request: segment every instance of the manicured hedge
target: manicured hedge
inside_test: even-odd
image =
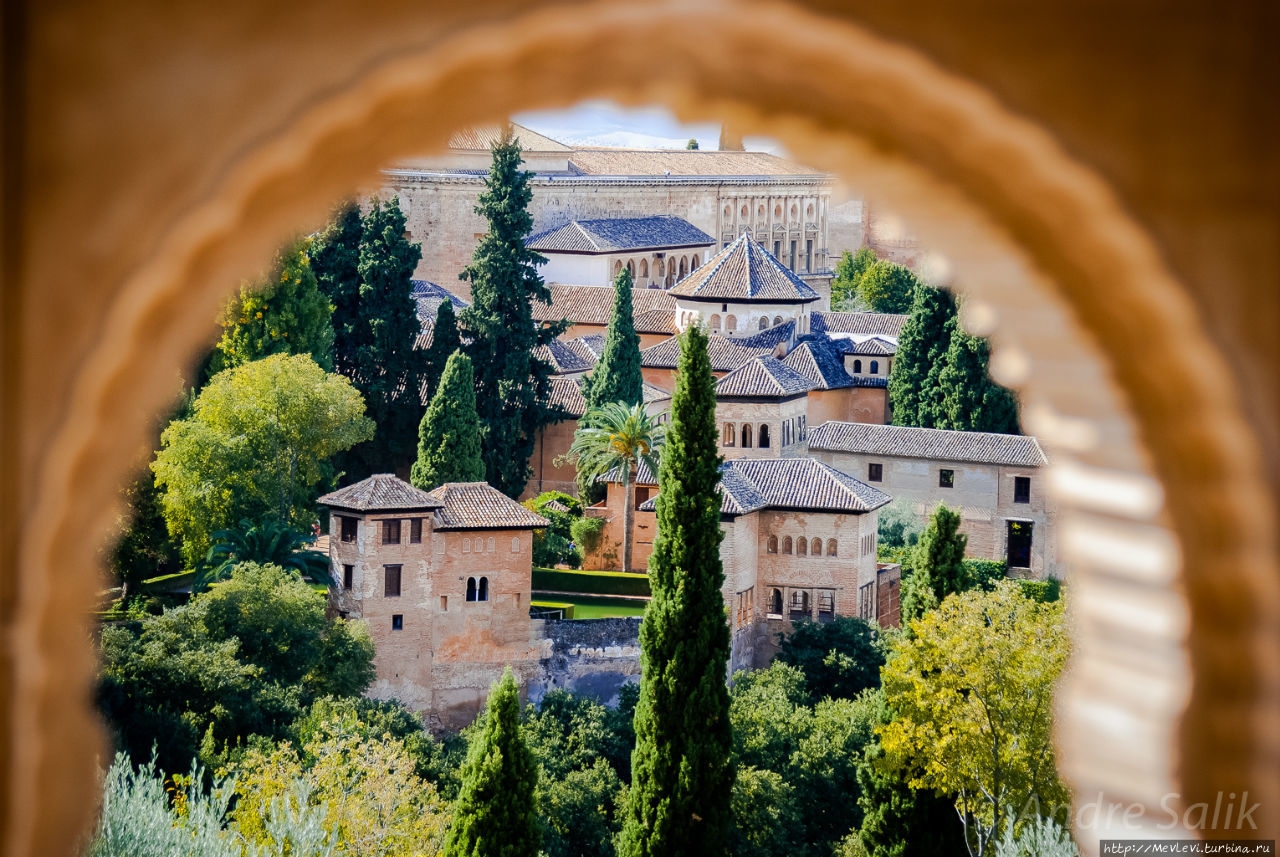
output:
[[[1061,582],[1056,578],[1051,577],[1046,580],[1039,581],[1027,580],[1019,581],[1023,595],[1032,600],[1042,603],[1050,603],[1059,600],[1061,593]]]
[[[621,572],[593,571],[573,571],[553,569],[535,568],[532,573],[532,588],[538,591],[579,593],[601,595],[651,596],[651,592],[647,575]]]
[[[569,620],[574,618],[575,605],[571,603],[565,602],[539,601],[535,600],[530,602],[531,609],[546,610],[563,610],[563,619]]]
[[[990,591],[994,586],[996,581],[1004,579],[1007,575],[1007,566],[1005,562],[993,560],[972,558],[965,558],[963,563],[972,587]]]

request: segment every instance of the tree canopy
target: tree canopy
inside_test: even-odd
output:
[[[877,259],[873,250],[868,247],[861,247],[856,254],[846,250],[842,254],[836,265],[832,282],[832,294],[831,301],[832,309],[838,311],[853,311],[866,308],[861,304],[858,289],[859,283],[866,270],[876,263]]]
[[[901,612],[904,621],[917,618],[940,603],[949,595],[964,591],[969,588],[969,574],[963,561],[968,537],[958,532],[962,520],[958,513],[940,504],[931,516],[929,523],[913,550],[910,563],[911,571],[901,588]]]
[[[620,402],[629,405],[640,405],[643,401],[643,377],[641,367],[640,341],[634,326],[632,277],[628,268],[623,267],[615,279],[615,298],[600,359],[596,367],[583,384],[583,395],[588,412],[610,403]]]
[[[265,514],[306,531],[315,518],[316,489],[333,476],[328,459],[373,435],[373,423],[364,416],[364,404],[358,391],[342,376],[326,373],[308,356],[278,354],[215,374],[195,400],[191,417],[173,421],[162,434],[162,447],[152,465],[157,485],[165,488],[161,501],[170,533],[182,539],[184,557],[192,566],[205,556],[213,532],[231,527],[242,518],[259,519]]]
[[[852,699],[865,690],[878,687],[880,683],[879,671],[885,660],[879,627],[857,617],[838,617],[830,622],[803,621],[796,624],[791,634],[781,640],[776,661],[798,668],[804,676],[807,690],[814,701],[827,698]]]
[[[1020,433],[1017,402],[1012,392],[993,381],[989,374],[989,345],[985,339],[970,335],[957,328],[951,338],[938,381],[941,394],[937,417],[934,421],[935,428],[965,431],[979,431],[1012,434]]]
[[[482,481],[485,475],[481,452],[479,420],[476,411],[474,377],[470,359],[459,350],[449,358],[439,386],[420,424],[418,454],[411,471],[411,481],[418,488],[429,490],[447,482],[469,482]]]
[[[459,320],[470,341],[464,346],[474,365],[486,480],[509,496],[518,498],[528,480],[536,430],[554,417],[549,404],[551,365],[535,356],[536,347],[548,343],[566,328],[567,323],[540,325],[533,320],[532,303],[550,304],[550,291],[536,270],[546,259],[524,245],[534,223],[528,209],[532,196],[528,173],[521,170],[521,148],[509,125],[492,150],[492,164],[475,211],[488,222],[488,230],[477,244],[471,262],[459,276],[471,284],[473,305],[463,310]]]
[[[876,312],[893,313],[905,313],[910,311],[915,292],[924,286],[916,275],[908,268],[882,259],[870,265],[857,281],[857,295],[862,304]]]

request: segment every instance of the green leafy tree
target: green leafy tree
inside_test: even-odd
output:
[[[193,592],[202,592],[213,582],[227,579],[236,565],[245,562],[276,565],[286,569],[296,571],[316,582],[332,585],[328,555],[317,551],[300,549],[312,539],[269,515],[255,523],[243,518],[236,527],[218,531],[212,535],[213,544],[197,572],[193,585]]]
[[[562,563],[576,569],[581,563],[581,555],[571,546],[574,540],[572,532],[573,522],[582,518],[581,503],[574,497],[559,491],[548,491],[522,502],[525,507],[550,521],[550,527],[535,531],[533,541],[533,565],[540,567],[553,567]]]
[[[277,252],[271,273],[263,282],[242,284],[238,295],[227,303],[220,320],[223,332],[212,357],[210,371],[214,373],[274,354],[307,354],[327,372],[333,369],[332,355],[334,332],[331,321],[332,308],[327,297],[319,288],[306,251],[306,242],[295,242]]]
[[[452,301],[444,300],[439,306],[432,329],[432,340],[425,354],[423,391],[428,402],[436,393],[450,357],[462,347],[456,317]]]
[[[669,430],[659,472],[656,539],[648,570],[653,594],[640,630],[642,675],[635,719],[637,746],[632,757],[632,777],[618,849],[620,857],[692,854],[714,857],[724,853],[734,775],[729,759],[732,744],[725,679],[730,641],[721,589],[724,579],[719,549],[721,543],[718,438],[715,419],[715,387],[707,351],[707,334],[695,327],[683,333]]]
[[[777,660],[802,670],[810,697],[815,701],[828,697],[852,699],[865,690],[879,686],[879,672],[884,663],[884,654],[878,627],[856,617],[838,617],[834,621],[817,623],[808,621],[798,623],[791,634],[781,640]]]
[[[957,327],[953,333],[939,376],[940,400],[937,419],[933,420],[933,428],[1015,434],[1019,433],[1018,403],[1012,392],[996,383],[989,376],[989,346],[987,340],[969,335]]]
[[[862,247],[855,254],[845,250],[837,262],[832,282],[832,292],[831,303],[834,311],[851,311],[862,308],[859,300],[858,285],[864,273],[877,261],[874,251],[868,247]]]
[[[955,806],[965,826],[967,844],[974,856],[989,854],[1012,819],[1007,808],[1043,807],[1045,812],[1068,804],[1068,793],[1056,774],[1051,731],[1053,690],[1070,648],[1061,603],[1041,604],[1023,597],[1015,583],[1005,582],[991,592],[973,591],[946,598],[937,609],[911,622],[912,635],[898,639],[883,672],[885,700],[896,716],[880,733],[887,768],[908,769],[910,787],[955,795]]]
[[[699,150],[699,144],[696,138],[691,138],[687,141],[686,148],[688,150]]]
[[[569,450],[565,457],[576,465],[580,474],[590,483],[616,469],[621,478],[625,499],[623,519],[623,571],[632,571],[632,530],[634,514],[634,481],[640,463],[647,464],[652,472],[658,472],[660,452],[666,438],[665,428],[649,416],[643,404],[629,405],[622,402],[613,402],[587,413],[580,422]]]
[[[964,564],[964,555],[967,544],[967,536],[958,532],[962,520],[958,513],[941,504],[935,510],[927,527],[912,552],[911,573],[901,589],[901,610],[904,621],[918,618],[939,604],[949,595],[965,591],[971,587],[970,575]]]
[[[487,481],[509,496],[518,498],[530,475],[529,461],[538,428],[557,417],[549,405],[551,365],[535,356],[535,349],[551,341],[567,328],[567,323],[540,325],[533,320],[532,305],[535,301],[550,305],[550,291],[536,271],[547,260],[524,245],[533,223],[528,207],[532,197],[528,173],[521,170],[521,149],[509,126],[492,150],[492,165],[475,210],[488,221],[488,230],[478,243],[470,263],[459,276],[471,284],[473,305],[463,310],[459,319],[470,340],[465,348],[475,367],[477,400]]]
[[[915,290],[909,317],[902,329],[888,384],[888,391],[894,424],[902,426],[921,426],[920,406],[922,393],[925,389],[930,369],[942,361],[949,346],[951,332],[946,323],[955,319],[957,310],[953,296],[944,290],[926,286]]]
[[[491,690],[482,725],[472,738],[453,815],[442,853],[446,857],[534,857],[539,851],[541,836],[535,805],[538,771],[534,757],[526,745],[520,724],[520,706],[515,678],[509,668]]]
[[[914,294],[917,289],[924,287],[916,275],[906,267],[882,260],[872,263],[857,281],[856,294],[861,303],[876,312],[893,313],[908,313],[913,305]]]
[[[909,501],[899,498],[879,510],[878,517],[878,545],[893,548],[913,547],[918,541],[923,528]]]
[[[307,528],[314,520],[317,488],[333,477],[328,459],[372,435],[373,423],[365,417],[360,393],[342,376],[326,373],[307,355],[275,355],[216,374],[195,399],[191,416],[171,423],[162,434],[162,447],[152,465],[157,486],[165,489],[161,500],[170,534],[182,540],[184,559],[193,566],[208,552],[212,532],[227,528],[243,518],[257,519],[268,513],[297,528]]]
[[[483,481],[485,473],[481,452],[479,419],[476,412],[474,377],[471,360],[458,350],[449,358],[438,389],[421,421],[417,458],[411,469],[411,482],[418,488],[429,490],[447,482],[468,482]]]
[[[640,341],[634,326],[632,277],[628,268],[623,267],[615,280],[615,299],[600,360],[595,369],[583,384],[583,394],[588,413],[614,401],[636,406],[643,403],[643,379],[641,367]]]

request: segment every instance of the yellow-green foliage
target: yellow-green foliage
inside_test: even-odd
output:
[[[437,854],[449,822],[448,810],[438,797],[435,787],[415,775],[413,761],[400,741],[387,735],[378,740],[366,740],[360,734],[326,723],[305,747],[305,756],[315,762],[307,769],[302,756],[286,741],[268,752],[252,749],[235,769],[237,802],[231,816],[234,827],[250,846],[275,845],[265,823],[270,802],[279,799],[297,800],[292,784],[300,777],[310,788],[310,805],[325,807],[324,828],[337,839],[338,853],[357,857],[426,857]]]
[[[955,795],[957,807],[964,815],[970,838],[980,853],[1006,825],[1004,814],[1010,807],[1017,813],[1037,804],[1044,813],[1067,804],[1068,795],[1056,772],[1051,738],[1052,692],[1070,649],[1062,602],[1041,604],[1024,597],[1014,582],[1000,582],[991,592],[971,591],[947,597],[939,606],[911,623],[912,634],[897,638],[882,674],[886,701],[896,717],[879,730],[886,769],[906,771],[910,787]]]

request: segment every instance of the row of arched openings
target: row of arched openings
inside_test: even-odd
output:
[[[766,548],[768,554],[777,554],[805,556],[823,556],[824,544],[822,539],[815,537],[808,539],[804,537],[798,537],[793,541],[792,536],[784,536],[780,542],[777,536],[769,536]],[[837,540],[828,538],[825,545],[826,556],[837,556]]]
[[[788,607],[793,614],[801,614],[808,615],[811,610],[811,598],[808,590],[797,589],[791,591]],[[828,590],[823,590],[818,593],[818,607],[819,613],[828,614],[834,613],[834,593]],[[770,591],[770,612],[774,614],[782,614],[784,601],[782,589],[775,588]]]
[[[879,374],[879,364],[877,360],[871,360],[869,364],[869,374]],[[856,358],[853,362],[853,371],[856,373],[860,373],[863,371],[862,366],[862,361]]]
[[[489,600],[489,586],[487,577],[482,577],[478,578],[472,577],[467,580],[466,601],[470,602],[474,602],[478,601],[485,602]]]
[[[760,424],[758,428],[758,437],[753,437],[753,428],[751,423],[743,423],[739,432],[734,423],[724,423],[722,446],[729,447],[739,446],[739,439],[741,448],[752,448],[754,444],[763,449],[770,448],[771,444],[770,428],[768,424]]]
[[[651,267],[648,259],[640,259],[638,263],[634,259],[626,261],[625,266],[634,281],[646,283],[651,280],[662,282],[668,287],[683,279],[700,265],[700,256],[695,254],[667,260],[655,259]],[[612,275],[616,278],[625,264],[620,260],[615,260]]]
[[[724,317],[717,313],[712,315],[709,320],[709,328],[711,332],[718,332],[735,333],[738,328],[738,320],[736,315],[730,314]],[[758,327],[760,331],[766,330],[771,326],[769,317],[763,317],[759,320]],[[782,324],[783,320],[782,316],[775,316],[772,321],[772,327]]]

